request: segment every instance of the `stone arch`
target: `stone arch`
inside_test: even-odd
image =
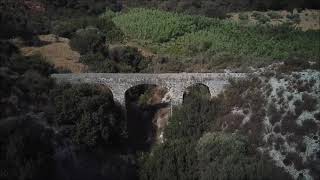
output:
[[[157,87],[158,85],[151,83],[149,83],[146,81],[142,82],[139,82],[131,84],[130,87],[125,89],[123,94],[124,96],[124,101],[126,105],[128,99],[127,98],[128,94],[129,96],[130,94],[129,95],[130,91],[134,90],[134,88],[142,87],[144,89],[141,91],[145,92],[146,91],[148,86],[150,86]],[[138,95],[142,95],[140,94],[138,93]]]
[[[230,83],[226,80],[219,80],[217,81],[204,81],[203,84],[207,85],[209,88],[211,96],[212,97],[219,95],[223,90],[227,84],[228,84]]]
[[[167,104],[162,103],[149,105],[145,106],[141,106],[136,103],[137,97],[132,98],[127,96],[138,96],[145,92],[149,87],[156,88],[161,86],[154,84],[140,84],[134,85],[128,88],[124,94],[125,100],[125,105],[127,113],[127,124],[129,143],[134,147],[138,149],[143,149],[148,148],[156,141],[157,137],[158,128],[157,123],[155,118],[158,110],[167,106]],[[131,91],[137,91],[130,95]]]
[[[200,93],[206,93],[203,95],[208,95],[206,96],[210,99],[212,95],[211,92],[211,88],[207,85],[203,83],[199,82],[196,82],[192,84],[187,86],[183,89],[183,103],[185,99],[188,95],[189,91],[193,90],[200,91],[202,92]]]

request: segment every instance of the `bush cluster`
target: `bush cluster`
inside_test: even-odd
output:
[[[72,127],[69,132],[72,140],[77,144],[87,147],[91,147],[114,144],[120,143],[122,138],[125,138],[126,132],[126,124],[125,124],[121,109],[114,104],[112,93],[108,89],[101,87],[84,84],[77,86],[63,85],[55,89],[51,94],[54,98],[54,102],[56,111],[56,119],[58,126],[68,125]]]
[[[78,30],[72,38],[70,44],[73,49],[81,53],[80,62],[88,65],[90,71],[99,72],[108,72],[110,73],[123,72],[127,73],[140,72],[147,69],[149,63],[140,53],[137,48],[132,47],[128,46],[115,46],[109,48],[104,36],[98,29],[90,27]]]
[[[247,87],[240,82],[234,83],[229,88],[229,92],[222,97],[217,98],[210,101],[203,91],[206,90],[200,86],[196,88],[191,88],[189,95],[186,95],[185,100],[182,106],[175,110],[164,132],[164,136],[165,142],[154,146],[149,154],[142,155],[140,161],[140,178],[145,179],[238,179],[292,179],[289,174],[283,171],[283,169],[276,167],[268,157],[255,151],[256,146],[252,142],[251,138],[248,137],[249,133],[231,131],[231,133],[226,131],[216,131],[217,122],[219,117],[231,110],[229,106],[240,103],[235,97],[245,93]],[[254,101],[249,103],[257,104]]]
[[[98,29],[101,31],[109,42],[120,42],[123,40],[124,36],[120,29],[118,28],[110,18],[111,17],[104,16],[100,17],[90,16],[84,16],[82,17],[76,17],[68,19],[65,19],[53,21],[52,25],[51,32],[59,36],[70,38],[75,34],[77,30],[86,28],[89,26],[94,27]]]
[[[144,70],[148,67],[148,63],[136,48],[128,46],[116,46],[109,48],[109,43],[117,41],[122,41],[124,37],[122,33],[109,18],[104,16],[99,18],[95,18],[87,17],[67,20],[65,21],[57,21],[53,26],[53,31],[56,35],[65,36],[71,38],[70,43],[71,48],[81,54],[80,62],[88,65],[90,71],[99,72],[140,72]]]
[[[51,15],[52,14],[65,10],[66,11],[72,11],[73,14],[81,13],[83,16],[83,14],[88,15],[96,15],[100,14],[104,12],[106,7],[110,8],[114,11],[120,11],[122,8],[122,4],[115,0],[107,0],[109,1],[103,0],[84,0],[86,1],[80,0],[38,0],[41,2],[45,4],[47,8]]]
[[[105,87],[90,85],[73,85],[66,84],[56,85],[52,79],[48,77],[55,70],[40,57],[24,57],[20,55],[17,47],[7,42],[0,41],[0,106],[1,110],[0,119],[0,155],[1,179],[30,179],[34,180],[51,179],[62,179],[66,177],[78,177],[82,175],[86,177],[92,177],[122,179],[131,179],[136,176],[133,164],[134,158],[126,153],[119,153],[124,146],[127,138],[126,122],[121,108],[114,103],[112,93]],[[91,163],[97,168],[93,171],[88,168],[85,172],[82,167]],[[75,169],[75,171],[61,172],[62,163],[65,169]],[[115,168],[120,170],[115,172]]]
[[[32,57],[26,58],[20,55],[16,47],[5,41],[0,41],[0,103],[1,114],[0,115],[0,166],[2,170],[2,179],[47,179],[51,179],[54,168],[53,153],[54,153],[53,134],[53,130],[42,125],[51,120],[49,112],[50,110],[50,99],[48,95],[54,84],[52,80],[48,78],[48,74],[53,72],[53,68],[43,61],[38,57]]]
[[[19,36],[27,40],[32,40],[33,36],[37,34],[46,33],[49,31],[49,19],[45,16],[43,12],[34,12],[26,7],[23,1],[19,0],[15,1],[5,0],[0,0],[0,38],[11,38]]]
[[[81,54],[93,53],[101,51],[101,49],[105,47],[105,43],[106,43],[105,37],[99,30],[99,29],[92,27],[88,27],[86,28],[77,30],[75,34],[72,38],[70,42],[70,45],[73,50],[77,51]]]

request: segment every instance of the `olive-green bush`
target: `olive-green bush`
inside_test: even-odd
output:
[[[198,179],[205,180],[234,179],[242,180],[267,179],[292,179],[290,175],[282,171],[273,165],[273,164],[263,157],[258,157],[260,156],[256,154],[255,150],[251,149],[249,142],[246,138],[238,134],[210,133],[208,133],[203,135],[199,140],[196,148],[199,166],[200,178]]]
[[[145,180],[153,179],[154,180],[179,180],[177,179],[193,180],[198,179],[199,175],[197,164],[197,155],[195,149],[196,144],[187,139],[177,139],[160,144],[156,145],[149,154],[145,154],[141,157],[140,162],[140,172],[139,170],[140,179]]]
[[[105,38],[104,34],[99,31],[99,29],[92,27],[88,27],[84,29],[79,29],[72,38],[70,42],[70,44],[71,48],[77,51],[81,54],[84,54],[92,52],[97,52],[103,48],[106,44]]]
[[[59,126],[67,125],[71,125],[72,127],[69,133],[73,141],[77,144],[89,147],[120,143],[125,136],[126,132],[126,125],[122,115],[121,108],[116,106],[113,100],[113,97],[110,91],[105,88],[84,84],[77,86],[63,85],[55,89],[52,93],[56,110],[56,121]]]

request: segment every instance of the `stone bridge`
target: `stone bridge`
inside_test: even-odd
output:
[[[154,74],[128,73],[130,74],[114,73],[83,73],[81,74],[53,74],[52,77],[59,83],[64,82],[68,82],[72,84],[83,83],[96,84],[100,84],[105,85],[110,88],[113,94],[114,99],[124,106],[125,102],[125,95],[126,91],[132,87],[143,84],[156,85],[167,89],[168,91],[167,95],[169,100],[166,102],[170,102],[174,105],[178,105],[182,103],[183,99],[183,95],[188,87],[197,84],[202,84],[207,86],[212,96],[214,96],[221,92],[226,84],[228,84],[228,78],[242,78],[246,75],[242,73],[176,73]]]

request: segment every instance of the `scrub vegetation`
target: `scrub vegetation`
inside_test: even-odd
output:
[[[303,1],[225,0],[168,0],[164,1],[148,0],[117,1],[110,0],[0,0],[0,179],[20,180],[121,179],[172,180],[176,179],[197,180],[258,179],[269,180],[305,179],[309,180],[318,179],[320,172],[319,168],[320,76],[320,30],[301,30],[290,24],[272,25],[272,20],[280,18],[277,10],[295,10],[286,17],[293,23],[301,23],[302,19],[308,18],[306,12],[301,18],[298,12],[305,8],[320,8],[318,1],[310,0]],[[106,86],[83,84],[58,84],[49,76],[54,73],[71,73],[64,63],[70,60],[68,66],[79,65],[77,72],[122,73],[214,72],[229,71],[254,72],[243,79],[230,79],[224,91],[213,98],[205,85],[197,85],[188,88],[184,95],[183,104],[170,109],[165,99],[166,91],[154,85],[145,84],[130,88],[126,93],[126,108],[115,102],[111,91]],[[258,23],[248,24],[230,20],[228,13],[236,12],[241,22],[253,19]],[[161,130],[153,118],[161,109]],[[59,65],[49,58],[63,58]],[[30,49],[38,49],[38,54],[25,52]],[[259,11],[271,10],[264,13]]]

